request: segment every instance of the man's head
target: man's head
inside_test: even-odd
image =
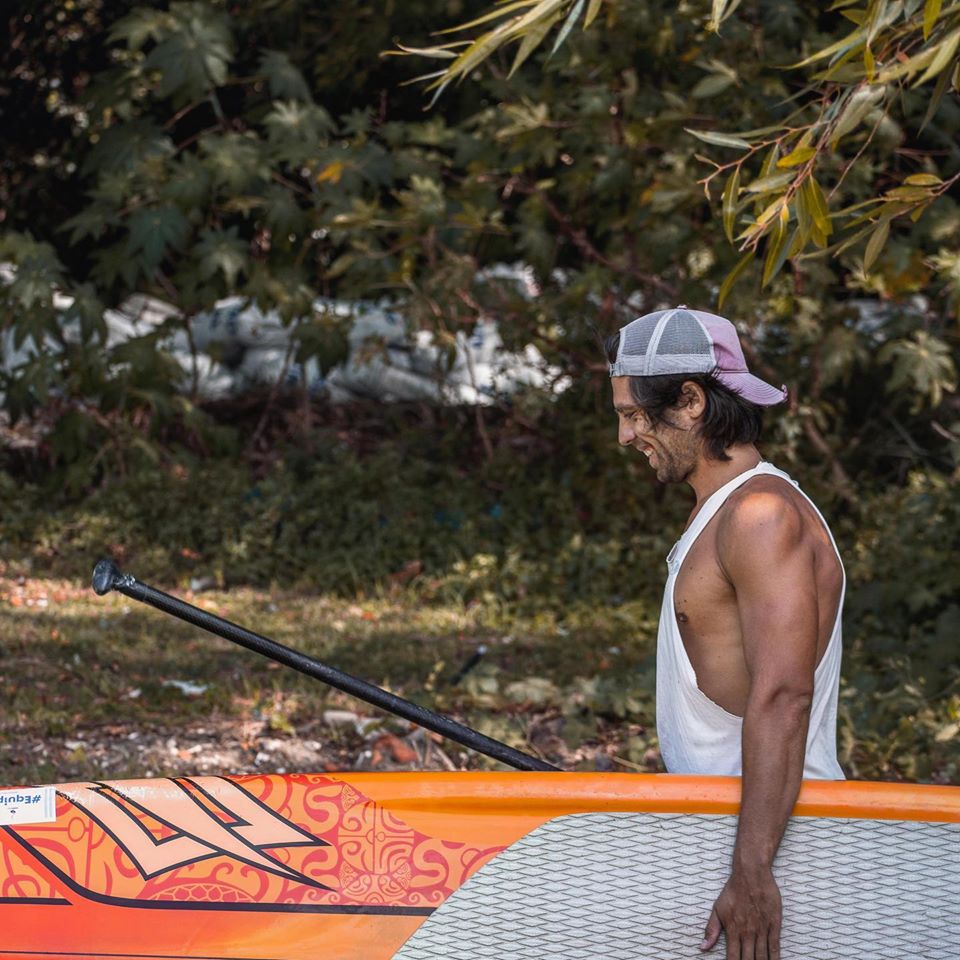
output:
[[[776,388],[749,374],[734,326],[724,318],[680,307],[638,317],[605,342],[619,420],[619,443],[636,447],[647,456],[662,483],[686,481],[701,458],[728,460],[727,449],[738,444],[753,444],[760,436],[763,407],[786,400],[786,388]]]

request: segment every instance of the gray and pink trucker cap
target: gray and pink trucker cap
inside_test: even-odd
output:
[[[754,404],[765,406],[780,403],[787,399],[786,387],[775,387],[749,373],[735,326],[726,318],[681,306],[640,316],[621,328],[617,357],[610,367],[610,376],[653,376],[666,374],[713,373],[719,381]]]

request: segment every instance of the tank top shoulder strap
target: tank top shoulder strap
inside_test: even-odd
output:
[[[796,482],[786,474],[765,461],[761,461],[757,466],[737,475],[713,493],[704,503],[689,526],[667,556],[668,571],[673,574],[678,571],[686,554],[704,529],[733,492],[753,477],[762,474],[773,474],[783,477],[796,486]]]

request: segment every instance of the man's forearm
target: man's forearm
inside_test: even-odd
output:
[[[783,692],[776,696],[751,695],[743,718],[742,737],[742,799],[733,863],[734,871],[748,871],[771,867],[799,792],[803,772],[810,703],[810,696]]]

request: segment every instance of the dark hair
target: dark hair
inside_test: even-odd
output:
[[[718,380],[714,372],[702,373],[631,376],[629,380],[631,394],[637,405],[650,419],[653,424],[671,423],[664,416],[667,410],[677,408],[684,382],[693,382],[703,389],[706,399],[706,406],[700,430],[708,457],[719,460],[730,460],[725,448],[737,443],[754,443],[759,439],[762,429],[762,408],[746,399]],[[617,357],[620,336],[619,332],[607,338],[604,345],[608,361],[614,363]]]

